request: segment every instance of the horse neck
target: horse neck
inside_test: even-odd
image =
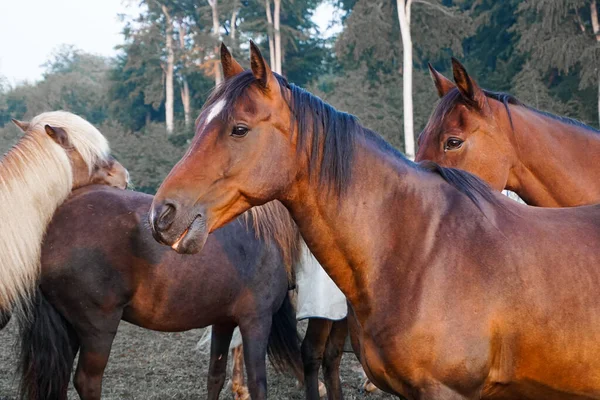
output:
[[[0,241],[0,279],[3,283],[0,292],[0,306],[4,304],[19,305],[23,301],[27,304],[33,283],[37,280],[41,247],[43,236],[55,210],[66,198],[71,191],[72,177],[70,162],[65,152],[46,135],[34,132],[30,132],[6,154],[0,163],[0,217],[3,237]]]
[[[600,151],[600,135],[588,129],[552,118],[521,106],[510,106],[514,126],[513,141],[516,157],[516,161],[511,170],[508,188],[514,191],[529,204],[542,207],[573,206],[595,203],[600,200],[600,169],[592,167]]]
[[[408,268],[419,268],[410,265],[412,251],[420,251],[418,242],[424,238],[414,233],[423,229],[427,230],[434,217],[427,221],[419,220],[416,216],[439,214],[441,208],[438,203],[444,199],[442,192],[445,185],[437,175],[420,170],[408,161],[380,149],[377,144],[368,139],[357,140],[352,165],[352,176],[343,197],[319,187],[316,182],[307,177],[300,177],[286,198],[282,200],[291,213],[308,247],[326,271],[352,304],[358,317],[367,315],[384,291],[400,283],[394,279],[404,279]],[[393,265],[393,276],[385,272],[385,265]],[[430,190],[438,190],[438,195],[432,194]]]

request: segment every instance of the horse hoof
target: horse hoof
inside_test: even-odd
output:
[[[319,381],[319,394],[320,398],[325,398],[327,395],[327,390],[323,382]]]
[[[250,398],[249,391],[247,387],[245,386],[238,386],[234,391],[234,399],[237,400],[249,400]]]
[[[363,390],[368,393],[373,393],[379,391],[379,390],[368,378],[363,384]]]

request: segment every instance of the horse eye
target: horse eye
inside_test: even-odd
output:
[[[446,142],[444,148],[445,151],[450,150],[455,150],[460,148],[464,142],[460,139],[456,138],[449,138]]]
[[[238,137],[245,137],[249,130],[247,127],[243,126],[235,126],[232,131],[231,134],[231,136]]]

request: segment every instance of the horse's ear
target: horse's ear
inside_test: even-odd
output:
[[[465,100],[469,103],[481,109],[483,109],[486,103],[486,97],[484,92],[477,84],[474,79],[470,77],[465,68],[457,59],[453,58],[452,57],[453,73],[457,88]]]
[[[251,69],[254,76],[262,85],[265,88],[270,88],[275,81],[275,78],[268,64],[262,55],[257,45],[252,41],[250,41],[251,53]]]
[[[44,128],[47,134],[58,144],[64,148],[67,149],[71,148],[71,145],[69,141],[68,135],[64,129],[59,127],[54,127],[49,125],[45,125]]]
[[[241,73],[245,70],[233,57],[224,43],[221,43],[221,50],[220,48],[221,56],[221,62],[225,78],[228,79]]]
[[[20,129],[24,132],[25,132],[29,129],[30,125],[30,123],[28,122],[20,121],[16,119],[11,119],[12,122]]]
[[[456,87],[456,85],[439,72],[429,63],[428,64],[430,74],[433,80],[438,92],[440,98],[444,96],[452,89]]]

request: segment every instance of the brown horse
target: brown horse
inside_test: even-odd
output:
[[[234,328],[239,325],[243,340],[250,392],[253,399],[266,399],[266,371],[265,360],[267,349],[277,367],[294,370],[301,380],[301,359],[294,311],[288,296],[288,270],[298,257],[295,245],[298,235],[286,209],[274,202],[259,208],[212,236],[201,253],[192,257],[179,255],[154,241],[146,224],[152,197],[141,193],[113,189],[105,186],[90,186],[76,191],[57,211],[49,228],[43,248],[41,284],[33,305],[32,316],[23,322],[21,329],[21,356],[20,361],[22,398],[32,400],[65,399],[75,355],[79,350],[79,359],[74,379],[75,388],[83,400],[100,399],[102,378],[120,320],[124,320],[144,328],[170,332],[183,331],[213,325],[207,399],[217,399],[224,383],[229,345]]]
[[[79,116],[63,111],[41,113],[29,122],[13,121],[25,134],[0,161],[0,219],[3,223],[0,238],[0,314],[7,315],[14,309],[20,310],[27,309],[31,295],[35,290],[39,273],[39,263],[42,239],[46,228],[55,210],[65,199],[73,189],[104,179],[113,162],[107,140],[95,127]],[[0,325],[6,319],[0,315]]]
[[[600,399],[600,303],[597,299],[600,282],[600,205],[556,210],[524,206],[490,190],[481,180],[466,172],[433,165],[420,166],[404,158],[376,134],[360,126],[354,117],[337,111],[314,96],[272,73],[256,46],[251,44],[251,69],[225,81],[213,94],[198,118],[196,135],[187,153],[166,178],[155,197],[150,216],[155,237],[181,253],[199,252],[209,235],[250,208],[278,198],[288,208],[310,249],[352,304],[353,343],[370,378],[383,390],[412,399]],[[222,61],[225,71],[231,70],[232,58]]]
[[[597,159],[600,155],[600,132],[578,121],[536,110],[523,104],[511,95],[492,92],[481,89],[460,63],[453,58],[453,73],[456,84],[446,78],[430,66],[431,73],[441,99],[420,137],[416,160],[431,160],[445,166],[463,169],[479,176],[497,190],[508,189],[514,191],[529,204],[543,207],[575,206],[600,202],[600,169],[597,165]]]

